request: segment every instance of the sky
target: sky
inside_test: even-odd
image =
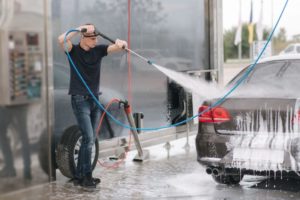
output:
[[[223,0],[223,23],[224,31],[232,28],[238,26],[239,14],[239,2],[241,1],[242,6],[242,23],[248,23],[249,21],[251,0],[227,0]],[[275,25],[278,18],[283,8],[285,3],[287,0],[253,0],[253,21],[254,23],[258,22],[261,5],[261,1],[263,1],[263,18],[262,22],[263,26],[270,29],[271,27]],[[298,18],[300,21],[300,0],[288,0],[288,4],[276,30],[275,35],[278,33],[279,28],[284,27],[286,31],[288,39],[291,39],[294,34],[300,34],[300,24],[296,23]],[[271,11],[273,6],[273,12]]]

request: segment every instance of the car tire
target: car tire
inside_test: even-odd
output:
[[[58,143],[56,154],[56,162],[61,173],[65,176],[69,178],[73,178],[75,173],[75,169],[76,169],[79,150],[81,143],[81,139],[82,135],[80,130],[78,126],[75,125],[68,128],[64,131],[59,144]],[[98,139],[96,139],[92,155],[92,171],[95,168],[98,161],[99,153],[99,146]]]
[[[214,180],[216,182],[220,184],[232,185],[236,185],[240,183],[240,182],[243,178],[243,175],[239,175],[240,174],[236,175],[221,175],[215,176],[217,175],[212,175],[212,177]]]
[[[48,175],[49,175],[49,150],[48,146],[49,142],[49,138],[46,129],[41,135],[39,139],[38,146],[38,157],[40,166],[43,171]],[[57,168],[57,166],[55,158],[55,146],[54,141],[52,138],[51,145],[51,149],[52,153],[51,154],[51,158],[52,170],[58,169]]]

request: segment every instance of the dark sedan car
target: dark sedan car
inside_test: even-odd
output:
[[[198,162],[206,167],[206,172],[211,175],[216,182],[226,184],[238,184],[245,174],[256,175],[265,175],[277,177],[288,176],[298,176],[300,171],[300,133],[299,129],[300,121],[300,55],[283,55],[266,58],[260,61],[237,89],[224,101],[214,108],[199,115],[199,122],[198,133],[196,138],[197,156]],[[229,90],[234,86],[251,66],[248,66],[237,75],[228,85]],[[199,107],[199,113],[206,110],[206,108],[220,99],[207,100]]]

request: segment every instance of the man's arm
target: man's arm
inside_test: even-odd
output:
[[[71,40],[74,36],[78,35],[83,28],[87,29],[87,33],[91,33],[94,32],[95,29],[93,25],[82,25],[84,26],[80,26],[75,29],[79,31],[77,32],[73,32],[69,33],[66,39],[67,44],[67,48],[68,52],[70,52],[73,46]],[[64,40],[67,33],[67,32],[63,33],[58,37],[58,42],[61,48],[65,51],[66,51],[65,45],[64,44]]]
[[[124,48],[127,48],[127,42],[119,39],[118,38],[115,42],[115,44],[112,44],[108,46],[107,52],[108,54],[111,53],[120,51]]]

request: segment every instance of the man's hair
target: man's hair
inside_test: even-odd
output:
[[[83,25],[91,25],[95,26],[95,25],[91,23],[87,23]]]

